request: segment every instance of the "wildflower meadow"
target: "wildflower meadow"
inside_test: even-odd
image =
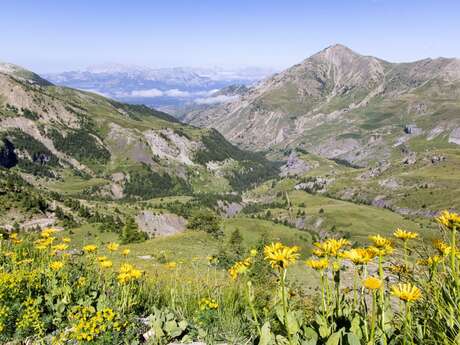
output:
[[[214,257],[210,259],[206,269],[195,269],[192,262],[165,262],[161,271],[147,272],[132,263],[130,248],[116,243],[89,243],[77,249],[70,238],[61,236],[57,230],[50,228],[38,232],[15,232],[4,235],[0,243],[0,342],[14,344],[165,344],[176,342],[202,341],[208,343],[247,344],[332,345],[385,344],[460,344],[460,252],[457,245],[457,233],[460,228],[460,215],[446,211],[438,215],[439,233],[432,245],[410,230],[396,229],[392,238],[371,234],[367,245],[359,245],[342,238],[330,238],[314,243],[311,258],[301,258],[301,248],[277,242],[264,243],[249,249],[245,258],[232,264],[228,270],[220,269]],[[309,292],[293,277],[292,268],[300,265],[308,279],[318,280],[317,288]]]

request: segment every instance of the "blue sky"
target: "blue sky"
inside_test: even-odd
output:
[[[342,43],[360,53],[377,56],[392,61],[409,61],[427,57],[460,57],[460,0],[303,0],[170,0],[160,1],[74,0],[4,0],[0,6],[0,60],[19,64],[38,72],[50,72],[80,68],[90,65],[109,62],[145,65],[153,67],[186,66],[257,66],[281,68],[287,67],[334,43]]]

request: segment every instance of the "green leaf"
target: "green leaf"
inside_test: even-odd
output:
[[[348,345],[360,345],[360,339],[359,337],[352,333],[348,333],[347,336]]]
[[[319,333],[322,339],[323,338],[328,338],[331,333],[331,332],[330,328],[323,324],[319,328]]]
[[[178,325],[181,330],[184,331],[188,326],[188,322],[184,320],[180,321]]]
[[[337,332],[333,333],[328,339],[326,343],[326,345],[339,345],[340,341],[342,337],[342,329]]]
[[[363,336],[362,330],[360,326],[360,318],[359,316],[355,316],[352,321],[351,324],[350,331],[359,339],[357,340],[361,340]]]
[[[267,320],[267,322],[265,322],[261,329],[261,336],[259,341],[259,345],[268,345],[272,344],[272,340],[273,336],[270,329],[270,324]]]
[[[308,327],[304,329],[304,336],[305,340],[302,343],[302,345],[316,345],[318,340],[318,335],[314,329]]]
[[[286,329],[289,334],[295,334],[299,331],[300,327],[299,323],[298,323],[295,315],[293,312],[289,311],[287,314],[286,321]]]

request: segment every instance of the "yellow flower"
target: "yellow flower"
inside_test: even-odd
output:
[[[291,247],[285,246],[281,243],[273,243],[269,245],[265,246],[264,250],[265,260],[269,261],[270,265],[275,269],[285,269],[291,264],[295,263],[299,256],[298,252],[300,247],[295,246]]]
[[[368,250],[375,256],[382,256],[391,255],[389,254],[393,253],[394,249],[393,247],[388,245],[389,246],[382,247],[378,247],[372,246],[368,247]]]
[[[134,280],[136,280],[140,278],[143,272],[137,269],[133,266],[130,264],[126,263],[121,266],[121,267],[117,278],[119,282],[119,283],[124,284]]]
[[[165,266],[167,269],[175,269],[177,267],[177,263],[173,261],[166,263]]]
[[[414,239],[418,237],[418,233],[412,232],[410,232],[399,228],[392,234],[397,238],[405,241],[410,239]]]
[[[348,240],[344,239],[328,239],[323,242],[318,242],[314,243],[315,249],[313,250],[313,254],[319,257],[327,257],[331,256],[336,257],[341,253],[339,252],[342,248],[351,244]]]
[[[239,276],[237,275],[244,274],[250,268],[251,264],[251,260],[250,258],[246,258],[245,260],[237,262],[228,270],[228,272],[232,279],[234,280]]]
[[[61,261],[54,261],[50,263],[49,266],[52,270],[57,271],[63,268],[64,267],[64,263]]]
[[[421,293],[420,289],[413,285],[409,283],[404,284],[400,283],[397,285],[392,286],[391,291],[392,295],[393,295],[406,302],[409,302],[416,301],[421,297]]]
[[[107,256],[98,256],[97,258],[98,262],[100,262],[108,260]]]
[[[452,249],[449,245],[441,240],[437,239],[438,240],[433,240],[433,245],[439,252],[441,254],[444,256],[448,256],[450,253]]]
[[[97,246],[92,244],[88,244],[90,245],[86,245],[82,248],[84,252],[88,253],[92,253],[96,251],[97,250]]]
[[[375,256],[374,252],[365,248],[353,248],[355,249],[348,250],[343,252],[341,256],[344,258],[349,260],[353,262],[353,264],[358,265],[363,265],[369,263]]]
[[[438,223],[451,230],[455,228],[457,229],[455,230],[460,230],[460,215],[456,213],[445,210],[439,216],[435,218]]]
[[[204,298],[200,300],[199,305],[200,310],[209,310],[216,309],[220,306],[219,305],[215,299],[209,298]]]
[[[329,263],[328,259],[324,258],[318,260],[310,259],[305,262],[305,263],[307,266],[313,269],[318,270],[320,271],[325,269],[328,268],[329,264]]]
[[[107,245],[107,249],[111,252],[117,251],[119,247],[119,244],[115,243],[110,243]]]
[[[369,237],[369,239],[373,242],[374,246],[374,247],[382,249],[389,247],[393,247],[393,243],[390,240],[379,235],[374,235]]]
[[[382,282],[380,279],[370,276],[363,280],[363,285],[366,289],[373,290],[378,289],[382,286]]]
[[[51,235],[59,231],[53,228],[46,228],[42,230],[40,236],[43,238],[47,238],[51,237]]]
[[[68,237],[64,237],[63,239],[62,237],[62,242],[65,243],[70,243],[71,241],[72,240]]]
[[[127,257],[130,253],[130,249],[125,249],[122,251],[122,255],[125,257]]]
[[[424,266],[435,266],[439,264],[443,259],[443,257],[436,255],[432,256],[431,256],[426,259],[422,259],[417,261],[418,264]]]
[[[83,286],[86,284],[86,277],[82,276],[78,278],[77,282],[78,286],[82,287]]]
[[[113,266],[112,261],[108,260],[103,260],[102,262],[101,260],[99,264],[101,268],[109,268]]]
[[[68,249],[68,245],[64,243],[60,243],[62,244],[59,244],[52,246],[52,248],[55,252],[58,251],[64,251]]]
[[[253,257],[257,256],[258,252],[256,249],[251,249],[250,252],[250,256]]]
[[[18,234],[16,233],[11,233],[9,237],[12,243],[14,244],[18,244],[22,243],[22,239],[20,239],[18,238]]]
[[[400,275],[410,273],[411,271],[410,267],[404,264],[395,264],[390,266],[389,265],[389,269],[392,273]]]

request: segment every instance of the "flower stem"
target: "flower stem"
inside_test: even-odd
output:
[[[451,241],[451,264],[452,274],[455,275],[456,271],[455,257],[456,253],[456,230],[455,226],[452,230]]]
[[[326,302],[324,278],[324,273],[322,270],[320,273],[321,295],[322,303],[323,314],[325,317],[326,311]]]
[[[283,269],[281,276],[282,301],[284,317],[284,321],[287,334],[289,343],[290,345],[294,345],[293,344],[289,328],[288,327],[288,319],[287,312],[288,314],[287,307],[287,302],[285,294],[285,281],[287,270]]]
[[[379,267],[379,275],[380,279],[382,282],[380,289],[380,298],[379,298],[381,317],[381,326],[383,343],[387,345],[387,341],[385,333],[385,303],[384,286],[384,282],[383,261],[383,256],[379,254],[379,259],[378,263]]]
[[[375,332],[376,314],[377,305],[376,298],[376,291],[373,290],[372,293],[372,306],[371,323],[371,327],[370,344],[374,344]]]
[[[259,336],[260,338],[262,335],[260,327],[258,320],[257,314],[253,303],[253,296],[252,287],[252,283],[249,281],[247,284],[247,295],[248,301],[252,315],[253,318],[256,325]]]

